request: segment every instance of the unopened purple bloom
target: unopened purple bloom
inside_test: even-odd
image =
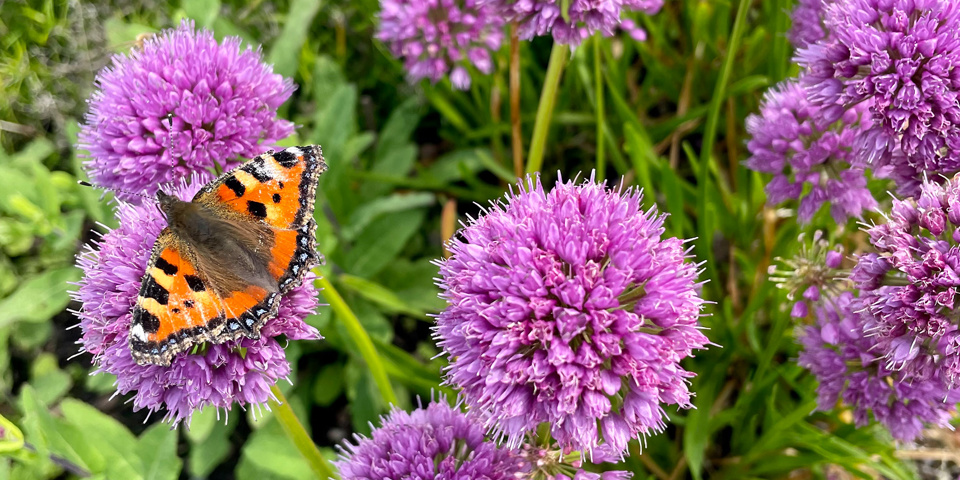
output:
[[[818,410],[833,410],[839,398],[852,408],[856,425],[861,426],[868,424],[871,415],[888,429],[895,438],[902,441],[911,441],[920,435],[925,424],[947,426],[960,396],[960,391],[947,389],[937,382],[915,381],[906,376],[904,371],[891,368],[876,356],[876,338],[864,334],[865,325],[861,316],[856,313],[863,303],[847,291],[816,310],[817,323],[804,328],[798,336],[803,349],[799,357],[799,365],[809,369],[818,379]]]
[[[829,242],[823,238],[823,231],[814,232],[813,241],[809,244],[804,241],[805,234],[799,235],[800,251],[796,256],[787,259],[776,257],[777,263],[768,268],[769,279],[776,283],[777,287],[787,291],[787,299],[794,302],[791,311],[791,316],[797,318],[807,317],[811,307],[819,304],[849,289],[850,283],[847,272],[840,269],[843,258],[841,246],[831,247]]]
[[[960,214],[960,179],[950,179],[942,185],[929,181],[923,183],[918,199],[894,200],[887,222],[866,229],[876,252],[860,256],[851,276],[860,290],[859,299],[863,307],[858,309],[868,333],[877,337],[874,353],[886,367],[918,383],[933,383],[949,389],[960,388],[960,324],[956,315],[957,291],[960,286]]]
[[[241,339],[205,347],[200,353],[176,355],[169,367],[154,365],[138,365],[133,359],[129,345],[129,332],[132,313],[154,242],[166,221],[155,204],[132,205],[121,203],[117,208],[119,226],[106,234],[77,258],[84,275],[72,297],[83,305],[78,314],[82,331],[82,350],[92,355],[98,372],[107,372],[117,376],[117,394],[133,393],[134,410],[146,408],[152,413],[166,408],[165,419],[174,424],[189,419],[194,411],[207,407],[230,410],[233,404],[248,405],[262,404],[271,398],[270,388],[278,379],[287,377],[291,371],[278,336],[288,339],[320,339],[317,330],[302,321],[316,310],[317,299],[311,273],[296,287],[281,298],[278,315],[264,324],[259,339]],[[175,188],[173,194],[188,201],[202,185],[194,176],[192,185]]]
[[[485,439],[484,428],[471,417],[441,401],[408,413],[395,409],[382,419],[382,425],[373,431],[370,438],[356,436],[354,444],[347,443],[336,465],[343,480],[459,480],[463,479],[508,480],[519,478],[520,466],[519,458],[495,443]]]
[[[792,26],[788,36],[792,44],[797,48],[801,48],[822,39],[828,35],[824,25],[824,16],[827,6],[835,2],[837,0],[799,0],[791,14]]]
[[[837,223],[845,223],[849,217],[859,218],[864,210],[876,207],[877,203],[868,188],[863,164],[857,161],[852,149],[857,137],[862,134],[862,122],[871,123],[863,106],[855,106],[829,123],[822,123],[816,118],[818,107],[811,104],[804,89],[795,81],[788,81],[766,92],[759,114],[752,114],[746,119],[747,132],[752,136],[747,145],[752,156],[746,161],[746,167],[775,176],[766,186],[769,204],[775,205],[790,199],[800,199],[798,218],[801,223],[809,222],[822,205],[829,203],[832,216]]]
[[[481,5],[481,0],[381,0],[380,24],[377,33],[377,38],[387,44],[393,54],[403,59],[410,80],[428,79],[432,82],[436,82],[448,75],[455,89],[468,89],[471,82],[469,70],[471,66],[482,73],[489,74],[493,69],[492,53],[499,49],[503,38],[504,18],[487,5]]]
[[[526,40],[537,36],[552,35],[555,41],[561,44],[577,45],[598,31],[607,36],[612,36],[620,25],[621,14],[625,11],[635,10],[650,15],[657,13],[663,4],[662,0],[479,0],[480,3],[494,5],[498,14],[503,15],[507,20],[518,23],[518,37]]]
[[[896,156],[894,170],[948,174],[960,170],[960,31],[960,4],[952,0],[849,0],[828,6],[825,22],[831,36],[798,51],[798,61],[805,70],[802,78],[820,117],[830,123],[843,112],[861,104],[868,104],[875,124],[857,137],[857,149],[867,161],[878,162],[891,155]],[[918,184],[914,182],[910,187],[899,186],[902,193],[913,195]]]
[[[293,123],[277,118],[277,108],[289,98],[294,88],[292,82],[273,72],[271,66],[264,64],[259,50],[240,49],[240,38],[231,37],[218,44],[211,31],[195,31],[192,21],[184,21],[178,28],[162,32],[126,55],[117,55],[97,77],[97,88],[90,100],[90,110],[79,135],[79,148],[88,152],[85,166],[92,180],[100,186],[150,195],[156,193],[159,184],[180,180],[198,172],[212,171],[217,166],[229,170],[245,157],[251,158],[273,147],[275,142],[293,133]],[[140,202],[139,197],[117,193],[127,201]]]
[[[518,445],[522,436],[546,421],[560,448],[589,453],[603,448],[618,456],[630,439],[664,429],[663,404],[691,407],[687,379],[694,376],[678,363],[708,343],[697,322],[703,302],[698,293],[697,266],[688,262],[683,240],[662,237],[664,216],[642,211],[639,191],[610,190],[595,181],[561,183],[546,193],[538,180],[530,178],[501,204],[497,203],[448,244],[452,257],[440,263],[441,285],[448,307],[438,316],[436,338],[450,359],[447,382],[462,389],[465,403],[482,415],[487,425],[506,437],[510,445]]]

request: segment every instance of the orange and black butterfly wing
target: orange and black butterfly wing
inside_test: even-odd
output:
[[[142,281],[137,303],[134,308],[130,332],[130,345],[134,359],[140,364],[152,364],[169,365],[173,356],[190,348],[201,341],[213,338],[223,331],[226,319],[222,300],[195,268],[189,248],[182,244],[169,229],[165,228],[158,237]]]
[[[198,192],[192,201],[205,205],[231,219],[252,222],[269,228],[273,235],[269,255],[268,270],[276,281],[281,294],[298,285],[307,271],[321,260],[316,250],[315,225],[313,218],[316,191],[319,175],[326,170],[320,146],[291,147],[279,152],[263,154],[223,175]]]
[[[197,266],[195,254],[189,246],[182,242],[168,229],[164,229],[158,238],[142,282],[137,304],[134,308],[130,332],[130,345],[134,359],[140,364],[169,365],[174,356],[204,342],[221,343],[242,337],[258,338],[262,319],[275,314],[279,304],[280,294],[254,285],[225,295],[217,293],[220,289]]]

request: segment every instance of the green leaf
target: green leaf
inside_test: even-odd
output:
[[[411,316],[418,317],[425,315],[425,312],[406,304],[400,297],[390,290],[375,282],[351,275],[347,274],[343,274],[337,277],[338,281],[349,289],[361,295],[371,301],[381,306],[389,312],[407,314]]]
[[[302,48],[307,39],[309,28],[320,7],[320,0],[293,0],[286,16],[286,21],[283,30],[270,49],[267,59],[268,63],[273,64],[275,73],[288,77],[293,77],[296,72]]]
[[[182,462],[177,455],[177,435],[176,430],[172,430],[169,425],[161,422],[153,425],[140,436],[137,448],[138,455],[143,466],[142,473],[144,480],[177,480],[182,466]]]
[[[106,461],[106,472],[109,478],[126,479],[142,478],[140,472],[145,470],[137,453],[138,440],[128,429],[113,418],[103,413],[89,405],[75,399],[67,398],[61,403],[60,407],[67,422],[84,432],[87,441],[95,445]]]
[[[67,293],[68,283],[78,281],[80,272],[77,268],[70,266],[46,271],[25,281],[19,288],[6,298],[0,301],[0,328],[5,328],[16,322],[42,322],[47,320],[64,309],[69,301],[69,297]]]
[[[394,215],[382,216],[370,223],[368,227],[363,230],[350,250],[344,254],[342,265],[345,271],[361,277],[367,278],[371,277],[381,270],[400,253],[408,240],[418,231],[425,218],[425,211],[418,209],[399,212]]]
[[[115,52],[125,52],[134,46],[139,35],[149,33],[155,33],[157,30],[149,26],[135,23],[127,22],[117,17],[110,17],[104,23],[104,27],[107,37],[107,45],[112,48]]]
[[[46,405],[50,405],[66,393],[72,385],[72,379],[69,374],[59,369],[58,362],[56,356],[50,353],[41,353],[33,362],[30,367],[31,375],[30,383],[36,390],[37,395],[41,402]]]
[[[50,454],[55,454],[82,468],[94,473],[103,472],[106,466],[106,461],[104,456],[85,433],[77,427],[58,421],[51,416],[44,405],[39,400],[34,389],[28,384],[21,389],[20,403],[24,416],[22,423],[26,439],[36,448],[39,455],[46,457]]]
[[[346,368],[347,394],[351,406],[350,411],[354,431],[362,435],[369,435],[371,431],[370,424],[379,425],[378,419],[381,412],[379,399],[381,398],[380,393],[367,367],[359,361],[351,359]]]
[[[374,220],[382,215],[423,207],[431,206],[436,203],[436,195],[426,192],[410,193],[396,194],[380,197],[364,204],[355,210],[351,216],[350,221],[343,225],[341,231],[341,236],[348,241],[354,240],[358,234]]]
[[[241,461],[236,473],[239,480],[258,480],[263,478],[288,479],[297,479],[312,478],[313,474],[308,464],[285,434],[276,420],[272,420],[252,434],[243,447]]]
[[[187,468],[192,478],[205,478],[228,457],[233,449],[230,439],[231,434],[235,429],[238,421],[225,422],[225,419],[217,420],[215,414],[211,415],[204,413],[204,415],[213,418],[209,431],[201,440],[193,441],[194,437],[188,434],[191,445],[189,450]],[[197,422],[196,417],[191,424]]]
[[[329,406],[343,393],[344,387],[344,368],[342,364],[338,363],[331,363],[322,367],[315,378],[312,390],[313,394],[312,397],[315,402],[322,406]]]
[[[198,27],[208,28],[212,26],[214,21],[218,16],[220,9],[220,0],[193,0],[180,3],[186,16],[192,19],[196,20]]]

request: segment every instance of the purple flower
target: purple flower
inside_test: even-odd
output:
[[[161,32],[127,55],[115,55],[111,64],[98,74],[97,87],[90,100],[90,109],[78,138],[79,148],[89,151],[85,165],[92,181],[105,187],[150,195],[156,193],[159,184],[190,177],[193,173],[211,171],[217,166],[227,170],[237,165],[241,157],[253,158],[293,132],[293,123],[276,117],[277,109],[292,93],[294,86],[263,63],[259,50],[240,49],[240,38],[229,37],[219,45],[210,31],[195,31],[192,21],[185,20],[178,28]],[[118,192],[126,201],[139,202],[139,197]]]
[[[802,78],[818,116],[830,124],[842,113],[862,103],[869,106],[875,124],[858,136],[856,147],[865,160],[876,163],[888,155],[895,155],[893,168],[900,171],[913,170],[915,175],[925,172],[949,174],[960,170],[960,67],[960,4],[952,0],[849,0],[828,6],[825,21],[831,36],[798,51],[798,61],[805,71]],[[901,187],[900,192],[912,195],[911,186]]]
[[[119,227],[105,234],[77,258],[84,275],[72,297],[83,305],[78,314],[82,331],[82,351],[92,354],[98,372],[107,372],[117,376],[117,394],[133,393],[134,410],[145,408],[152,412],[166,408],[164,419],[174,424],[189,419],[194,411],[208,406],[229,411],[234,403],[245,405],[263,404],[271,397],[270,388],[278,379],[287,377],[291,370],[277,337],[282,335],[287,339],[319,339],[319,332],[302,320],[316,311],[317,297],[310,273],[301,284],[282,297],[277,316],[264,324],[259,339],[242,339],[214,345],[206,345],[197,354],[182,354],[174,358],[170,366],[138,365],[133,359],[129,345],[129,332],[132,313],[154,242],[166,221],[155,204],[132,205],[120,203],[117,209]],[[188,201],[203,184],[193,177],[193,183],[173,189],[173,195]]]
[[[888,428],[895,439],[909,442],[921,434],[925,423],[947,426],[960,396],[960,391],[946,389],[938,382],[914,381],[906,377],[904,371],[890,368],[882,361],[876,358],[876,338],[864,334],[865,325],[861,316],[856,313],[863,303],[847,291],[816,310],[817,323],[803,328],[798,337],[803,349],[799,356],[799,364],[808,369],[818,378],[818,409],[826,411],[834,408],[839,399],[852,408],[856,425],[861,426],[868,424],[871,416]]]
[[[452,480],[469,479],[502,480],[515,479],[520,471],[519,458],[495,443],[485,439],[483,427],[473,418],[448,405],[442,401],[408,413],[395,409],[382,419],[382,425],[373,431],[370,438],[355,436],[355,444],[347,443],[341,451],[341,458],[336,463],[343,480]]]
[[[801,48],[818,41],[827,36],[827,32],[823,24],[825,11],[827,7],[837,0],[799,0],[791,15],[792,23],[792,27],[788,34],[791,43],[797,48]]]
[[[436,336],[450,361],[446,382],[462,389],[466,404],[481,414],[485,423],[515,447],[526,434],[545,421],[560,448],[589,453],[597,449],[622,454],[630,438],[664,429],[663,404],[691,407],[687,379],[695,375],[683,369],[678,362],[709,343],[697,323],[703,301],[698,295],[697,266],[688,262],[682,239],[662,239],[664,216],[640,210],[641,194],[633,190],[609,190],[596,181],[560,183],[547,194],[537,179],[530,178],[502,204],[496,203],[448,244],[452,257],[440,263],[441,287],[449,306],[438,316]]]
[[[504,19],[489,6],[480,4],[481,0],[382,0],[377,38],[387,44],[393,54],[403,59],[409,78],[415,81],[425,78],[435,83],[447,75],[456,89],[468,89],[471,82],[469,67],[473,67],[485,75],[493,70],[492,52],[499,49],[503,38]]]
[[[862,318],[867,333],[875,336],[876,347],[873,351],[887,368],[916,383],[931,383],[947,389],[960,388],[960,325],[956,314],[957,291],[960,286],[960,179],[950,179],[943,185],[928,181],[923,183],[918,199],[900,200],[895,198],[887,222],[866,229],[876,252],[860,256],[851,276],[860,292],[858,301],[863,305],[856,310]]]
[[[818,230],[814,234],[812,243],[808,244],[804,241],[805,234],[799,234],[800,251],[794,258],[785,259],[780,257],[774,258],[780,265],[771,265],[768,270],[769,279],[776,283],[777,287],[787,291],[787,299],[793,303],[791,317],[804,318],[809,314],[811,306],[816,306],[849,289],[851,281],[847,278],[848,272],[840,269],[843,260],[842,245],[832,249],[828,241],[822,238],[823,231]]]
[[[620,25],[621,13],[630,10],[637,10],[650,15],[657,13],[663,4],[662,0],[478,0],[480,3],[494,5],[498,14],[504,16],[508,21],[517,22],[519,38],[527,40],[539,36],[551,34],[556,42],[563,44],[577,45],[598,31],[607,36],[612,36]],[[635,29],[629,29],[632,35]]]
[[[855,106],[829,123],[820,123],[816,117],[818,110],[808,99],[805,90],[795,81],[788,81],[766,92],[759,114],[752,114],[746,119],[747,132],[752,136],[747,145],[752,156],[746,161],[746,166],[757,171],[775,175],[766,187],[768,203],[775,205],[790,199],[799,199],[798,220],[807,224],[824,203],[829,202],[832,216],[837,223],[845,223],[849,217],[859,218],[864,210],[874,208],[878,205],[868,188],[863,166],[851,151],[857,137],[862,134],[862,121],[870,122],[861,106]]]

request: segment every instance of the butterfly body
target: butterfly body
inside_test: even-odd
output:
[[[280,152],[264,154],[208,183],[189,202],[158,192],[158,203],[168,222],[155,243],[141,286],[130,329],[130,344],[133,357],[140,364],[169,365],[173,357],[202,342],[222,343],[244,337],[258,339],[264,322],[276,315],[281,296],[300,284],[306,272],[321,260],[315,245],[314,199],[319,176],[326,168],[319,146],[289,148]]]

